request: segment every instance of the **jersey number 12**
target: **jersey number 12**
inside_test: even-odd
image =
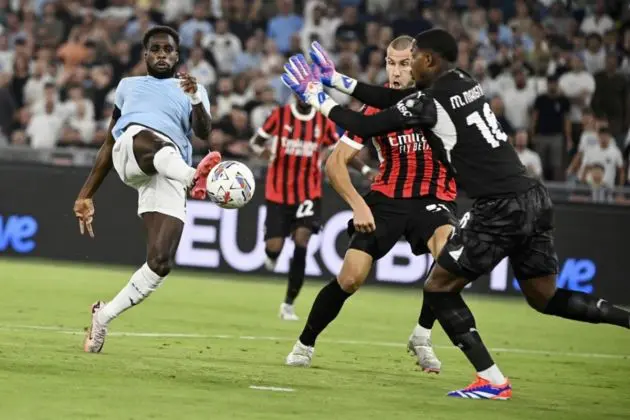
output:
[[[508,138],[506,134],[502,129],[495,115],[491,109],[489,104],[485,102],[483,109],[483,117],[477,110],[466,117],[466,121],[469,126],[476,125],[486,141],[494,148],[498,148],[501,142],[505,142]]]

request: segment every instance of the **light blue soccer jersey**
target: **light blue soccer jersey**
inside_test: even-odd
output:
[[[192,164],[192,147],[191,143],[192,135],[191,119],[192,105],[189,98],[180,87],[181,80],[176,78],[160,79],[150,76],[124,77],[118,84],[115,94],[115,106],[120,109],[121,115],[112,130],[113,137],[116,141],[128,126],[134,124],[145,126],[170,138],[178,147],[185,161],[190,165]],[[198,84],[197,88],[201,95],[203,106],[210,114],[210,106],[207,92],[205,88]]]

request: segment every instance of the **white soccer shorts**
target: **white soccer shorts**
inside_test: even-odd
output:
[[[186,222],[186,194],[187,188],[181,182],[167,178],[159,174],[147,175],[141,170],[135,158],[133,150],[133,137],[141,131],[146,130],[152,131],[155,135],[166,142],[173,143],[168,137],[139,125],[130,125],[115,142],[112,154],[113,164],[121,180],[127,185],[138,191],[138,215],[149,212],[155,212],[168,215]]]

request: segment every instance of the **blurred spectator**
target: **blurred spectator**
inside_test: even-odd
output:
[[[248,121],[248,116],[242,107],[233,106],[229,113],[222,118],[215,128],[223,133],[223,140],[221,153],[227,157],[240,158],[247,157],[249,150],[249,140],[253,134]]]
[[[490,8],[488,15],[488,29],[482,29],[479,34],[478,42],[482,44],[487,44],[490,42],[489,35],[490,27],[492,27],[494,32],[496,30],[497,35],[496,42],[510,46],[513,42],[512,32],[509,26],[505,25],[503,21],[503,13],[501,9],[497,7]]]
[[[272,87],[263,85],[256,88],[255,95],[255,103],[256,103],[251,112],[251,125],[252,129],[256,129],[262,126],[272,110],[279,105],[278,104],[275,99],[275,93]]]
[[[517,28],[523,33],[528,34],[532,34],[534,22],[530,15],[529,8],[525,0],[515,0],[515,7],[516,15],[509,21],[509,25],[513,30]]]
[[[583,62],[577,55],[573,55],[570,62],[571,70],[560,77],[559,82],[560,89],[571,103],[571,108],[570,117],[572,124],[572,144],[575,144],[579,139],[581,132],[582,109],[589,106],[595,89],[595,81],[592,75],[585,70]]]
[[[44,100],[43,107],[43,112],[38,113],[33,115],[27,127],[26,132],[30,141],[30,146],[35,149],[47,149],[55,147],[57,145],[64,121],[62,113],[57,109],[60,105],[49,97]]]
[[[133,67],[135,63],[134,63],[131,50],[131,45],[128,41],[123,39],[118,41],[115,45],[113,51],[113,56],[110,62],[112,68],[114,80],[119,80],[127,74]]]
[[[589,183],[593,182],[591,170],[596,166],[603,168],[603,178],[601,184],[607,187],[611,188],[617,185],[623,185],[625,182],[625,176],[622,155],[615,143],[610,132],[607,127],[600,127],[598,134],[598,144],[585,150],[584,155],[584,172],[582,181]]]
[[[303,22],[302,18],[293,12],[293,0],[276,0],[278,14],[269,21],[267,29],[267,36],[273,40],[277,46],[278,50],[282,53],[288,52],[290,47],[290,40],[292,35],[299,32],[303,26]]]
[[[101,13],[101,17],[106,18],[110,18],[123,21],[126,21],[132,17],[134,12],[133,8],[127,0],[108,0],[109,6]]]
[[[582,32],[586,34],[597,33],[600,35],[604,35],[609,30],[613,28],[614,24],[613,20],[605,13],[606,9],[606,4],[605,0],[596,0],[594,14],[585,17],[580,28]]]
[[[539,179],[542,174],[541,157],[536,153],[528,148],[528,134],[526,130],[520,130],[516,132],[514,139],[514,146],[517,154],[521,162],[526,168],[528,174]]]
[[[43,10],[43,15],[40,22],[37,26],[36,31],[36,41],[38,45],[55,46],[63,39],[64,31],[63,23],[56,18],[56,4],[53,2],[49,2],[44,5]]]
[[[44,95],[44,86],[48,83],[54,84],[54,80],[51,76],[47,74],[47,63],[40,59],[35,62],[32,73],[23,88],[24,100],[25,105],[29,105],[34,103]]]
[[[84,88],[80,85],[71,85],[67,87],[67,99],[61,106],[65,118],[76,118],[81,114],[82,118],[91,120],[95,119],[94,104],[90,99],[85,98],[84,93]]]
[[[29,77],[28,59],[25,57],[15,57],[12,78],[10,84],[10,90],[11,94],[14,99],[17,106],[22,107],[24,103],[24,89]]]
[[[301,47],[303,51],[307,51],[313,41],[318,41],[326,48],[331,48],[336,30],[330,32],[330,28],[325,19],[326,6],[325,3],[316,0],[314,1],[309,1],[305,8],[304,26],[300,34],[301,40]]]
[[[513,136],[515,131],[512,125],[505,116],[505,105],[502,98],[497,95],[490,100],[490,104],[491,108],[502,128],[505,133],[509,136]]]
[[[229,32],[229,28],[227,20],[223,19],[218,19],[215,24],[215,32],[205,35],[202,41],[202,46],[211,51],[217,62],[216,62],[219,72],[225,74],[233,73],[233,67],[237,57],[242,51],[242,47],[240,39],[234,34]]]
[[[606,58],[605,69],[595,75],[595,84],[596,88],[592,100],[591,106],[596,114],[602,115],[606,115],[609,122],[609,127],[611,132],[618,142],[619,148],[622,145],[623,137],[630,123],[630,86],[627,78],[617,72],[617,56],[613,54],[609,54]]]
[[[124,33],[126,40],[132,43],[137,43],[141,41],[143,35],[147,30],[156,25],[155,22],[152,22],[150,17],[149,10],[141,7],[136,7],[136,18],[127,24]]]
[[[184,16],[186,16],[192,13],[195,1],[196,0],[163,0],[164,19],[168,22],[174,22],[180,20]]]
[[[468,35],[474,42],[478,42],[480,33],[486,24],[486,9],[479,7],[477,0],[467,0],[467,8],[462,15],[462,23]]]
[[[515,68],[512,73],[514,80],[514,87],[502,92],[501,94],[503,101],[509,105],[505,111],[506,118],[515,129],[529,129],[529,119],[530,111],[535,99],[535,93],[531,87],[528,87],[527,78],[524,70],[520,68]]]
[[[364,71],[359,78],[362,81],[366,83],[380,85],[384,84],[387,80],[387,74],[383,66],[384,58],[385,58],[383,52],[380,50],[373,50],[369,56],[369,60],[366,67]]]
[[[246,40],[245,51],[243,51],[236,57],[233,68],[234,73],[237,74],[260,69],[261,67],[263,57],[261,45],[256,37],[253,36]]]
[[[183,47],[190,48],[194,47],[194,40],[197,33],[201,33],[202,37],[211,33],[212,33],[213,29],[212,25],[207,21],[207,12],[206,8],[207,2],[198,1],[194,7],[192,16],[180,25],[179,29],[180,37],[180,42]]]
[[[363,27],[358,20],[358,11],[356,7],[345,7],[342,11],[341,18],[342,16],[342,22],[337,28],[335,35],[336,39],[354,39],[361,40],[364,34]]]
[[[15,55],[14,51],[9,49],[8,37],[4,34],[0,34],[0,73],[11,73],[13,66],[14,55]]]
[[[214,118],[218,120],[229,113],[232,107],[238,105],[238,95],[234,91],[234,86],[233,79],[227,75],[219,79],[217,85],[217,92],[215,98],[217,105],[217,112]]]
[[[202,47],[194,47],[191,51],[190,56],[186,64],[187,72],[196,78],[198,82],[205,87],[208,87],[215,84],[217,76],[215,70],[204,57]]]
[[[11,128],[13,121],[13,115],[16,109],[16,105],[7,86],[10,80],[10,76],[6,73],[4,74],[0,73],[0,108],[3,112],[0,112],[0,131],[6,142],[11,133]]]
[[[544,27],[552,33],[563,35],[569,33],[572,24],[572,20],[569,16],[563,3],[559,1],[555,1],[552,5],[549,11],[549,15],[542,22]],[[582,32],[589,33],[584,31]]]
[[[576,152],[567,170],[567,177],[571,178],[575,177],[579,179],[582,177],[583,171],[583,156],[586,149],[596,145],[598,142],[598,135],[597,128],[605,124],[596,120],[592,110],[588,109],[583,110],[582,123],[582,131]]]
[[[538,96],[534,102],[531,131],[534,137],[534,149],[542,159],[544,170],[544,178],[548,180],[560,181],[564,178],[565,156],[565,137],[569,142],[571,138],[571,122],[569,118],[570,104],[568,100],[559,90],[558,81],[555,76],[550,76],[547,82],[547,93]]]
[[[591,33],[586,40],[586,49],[583,53],[585,68],[589,73],[594,74],[604,69],[605,65],[606,53],[602,43],[602,37],[596,33]]]
[[[400,7],[398,17],[392,23],[393,33],[387,44],[395,37],[403,35],[412,35],[425,30],[430,29],[433,25],[428,20],[424,18],[421,8],[421,2],[415,1],[403,1]],[[380,45],[385,50],[388,45]]]

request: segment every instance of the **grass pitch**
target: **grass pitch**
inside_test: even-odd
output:
[[[501,368],[513,381],[514,399],[507,402],[456,400],[444,397],[447,391],[467,385],[473,378],[472,371],[460,351],[452,347],[438,325],[433,337],[444,369],[440,376],[428,376],[416,370],[412,358],[405,353],[406,340],[416,320],[420,304],[419,294],[372,287],[363,289],[347,303],[339,317],[320,338],[312,369],[289,368],[282,364],[304,323],[283,323],[275,315],[284,292],[284,283],[214,274],[188,274],[177,270],[149,300],[113,321],[103,354],[82,353],[83,328],[89,323],[88,306],[97,299],[110,299],[127,281],[133,269],[89,267],[6,259],[0,261],[0,419],[13,420],[50,419],[345,419],[630,419],[630,332],[610,326],[585,325],[539,315],[517,299],[495,300],[467,297],[481,333]],[[305,317],[321,284],[313,282],[306,287],[297,304],[299,316]]]

